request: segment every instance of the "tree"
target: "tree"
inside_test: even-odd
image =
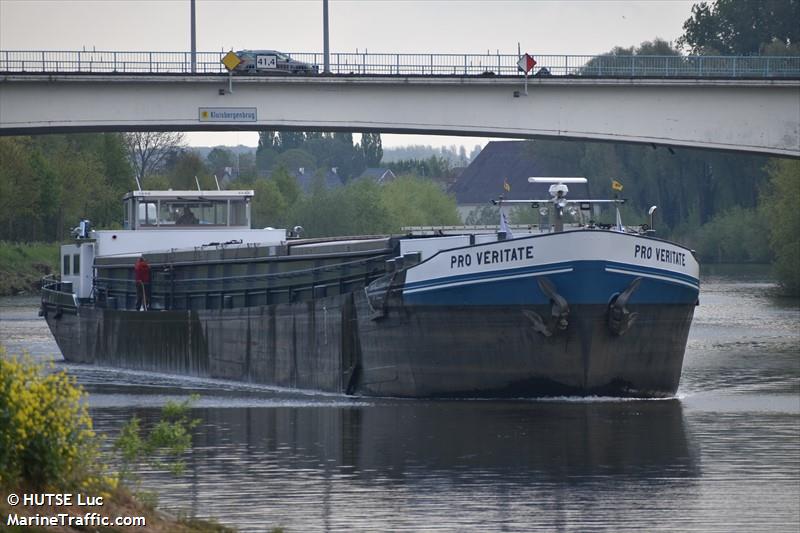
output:
[[[382,143],[380,133],[362,133],[361,142],[361,149],[364,155],[364,159],[366,167],[377,167],[380,165],[383,154]]]
[[[277,136],[275,131],[269,131],[265,130],[263,131],[259,131],[259,138],[257,154],[261,149],[270,149],[277,150],[278,146],[277,140]]]
[[[435,181],[406,175],[393,180],[380,189],[380,194],[382,201],[388,212],[389,226],[392,231],[399,232],[403,226],[440,225],[458,225],[460,221],[455,199],[447,195]]]
[[[696,234],[695,248],[698,252],[700,261],[715,263],[765,263],[770,261],[769,242],[763,237],[769,234],[769,229],[766,220],[754,209],[746,209],[739,207],[734,207],[715,216],[712,220],[700,227]]]
[[[470,163],[475,160],[480,153],[482,149],[483,148],[479,145],[475,145],[469,156],[469,161]]]
[[[141,183],[145,176],[157,169],[165,157],[170,151],[183,146],[184,142],[183,132],[134,132],[125,134],[124,138],[129,158],[137,180]]]
[[[305,141],[305,133],[301,131],[296,131],[287,130],[278,132],[277,139],[277,148],[279,152],[284,151],[303,148]]]
[[[458,161],[458,165],[462,167],[466,167],[469,161],[468,160],[466,152],[466,148],[462,145],[459,147],[458,154],[459,154]]]
[[[499,224],[500,218],[499,209],[497,206],[487,205],[489,204],[483,206],[474,208],[467,216],[465,222],[466,225],[495,225]]]
[[[238,158],[238,170],[237,177],[247,183],[251,182],[257,178],[256,163],[256,159],[253,153],[241,153]]]
[[[264,179],[259,179],[253,184],[254,196],[252,207],[253,226],[257,228],[270,227],[279,227],[285,223],[288,207],[288,203],[282,194],[277,184],[274,180]]]
[[[191,151],[184,151],[177,157],[175,166],[169,176],[169,181],[173,188],[180,190],[193,190],[197,188],[197,183],[195,177],[199,181],[201,188],[206,189],[216,188],[216,186],[208,173],[208,171],[199,155]]]
[[[337,167],[339,175],[345,180],[351,179],[360,175],[366,167],[364,161],[364,153],[353,145],[353,137],[351,132],[337,132],[332,135],[331,142],[331,155],[328,162],[331,167]]]
[[[207,157],[208,166],[212,174],[220,177],[224,175],[226,167],[231,168],[235,167],[236,156],[228,149],[220,147],[214,147]]]
[[[428,158],[421,160],[415,159],[398,161],[386,164],[396,175],[405,174],[412,174],[420,177],[431,178],[442,178],[447,176],[450,172],[451,168],[449,160],[443,157],[433,155]]]
[[[281,166],[291,171],[296,171],[301,168],[304,168],[306,172],[311,173],[316,169],[317,163],[313,155],[302,149],[291,149],[279,154],[275,159],[274,166]]]
[[[796,160],[781,159],[772,161],[769,166],[770,183],[762,195],[759,209],[761,213],[769,222],[769,241],[775,257],[774,268],[780,284],[786,294],[800,295],[800,211],[796,203],[800,195],[800,161]]]
[[[716,0],[710,5],[704,1],[692,6],[692,16],[683,23],[684,34],[678,39],[678,44],[689,49],[692,53],[709,55],[722,54],[747,55],[760,53],[764,48],[772,43],[779,43],[785,47],[800,44],[800,0]]]
[[[41,213],[38,190],[41,184],[29,182],[35,175],[31,164],[30,147],[30,139],[26,138],[5,137],[0,139],[0,205],[0,240],[20,240],[36,238],[35,227],[38,224],[32,223]]]
[[[267,175],[275,165],[279,153],[273,148],[262,147],[260,145],[256,152],[255,165],[258,175]]]
[[[580,70],[583,75],[609,75],[616,76],[630,73],[634,56],[644,55],[675,56],[675,59],[669,58],[671,70],[678,68],[683,60],[679,50],[663,39],[657,38],[652,41],[644,41],[637,47],[615,47],[607,53],[595,57],[588,61]],[[636,64],[636,73],[640,76],[663,76],[663,64],[659,63],[644,62]]]
[[[296,203],[301,193],[300,188],[294,175],[290,174],[284,166],[278,166],[271,175],[271,179],[277,186],[282,196],[290,206]]]

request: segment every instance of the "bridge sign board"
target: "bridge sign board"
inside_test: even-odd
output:
[[[223,57],[221,61],[228,71],[233,71],[242,61],[232,50]]]
[[[521,56],[517,63],[519,69],[527,74],[537,63],[535,59],[531,56],[526,53]]]
[[[277,55],[273,54],[267,55],[256,55],[256,68],[261,69],[277,69]]]
[[[257,122],[257,108],[239,107],[200,107],[198,110],[198,120],[201,122]]]

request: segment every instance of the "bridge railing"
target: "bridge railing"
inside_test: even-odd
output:
[[[537,55],[533,76],[630,77],[751,78],[800,78],[800,57],[756,56],[721,56]],[[84,73],[125,74],[192,74],[191,56],[188,52],[133,51],[0,51],[0,73]],[[518,56],[503,54],[416,54],[355,52],[351,53],[331,53],[330,58],[331,73],[340,75],[463,76],[523,76],[517,66]],[[227,72],[221,63],[224,52],[201,52],[196,55],[195,73],[200,74],[222,74]],[[324,63],[322,53],[301,52],[288,54],[294,59],[316,65]]]

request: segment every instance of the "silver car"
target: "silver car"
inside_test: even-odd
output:
[[[264,74],[273,73],[296,74],[314,74],[318,73],[319,69],[318,65],[314,65],[293,59],[285,53],[274,50],[242,50],[235,53],[242,61],[234,70],[249,73],[255,73]]]

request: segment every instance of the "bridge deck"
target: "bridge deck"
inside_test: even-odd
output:
[[[535,55],[537,63],[531,74],[535,76],[697,78],[800,78],[800,57],[756,56],[691,56]],[[198,52],[193,70],[190,52],[138,51],[45,51],[0,50],[0,73],[19,73],[198,74],[223,74],[227,72],[221,62],[225,52]],[[518,57],[514,55],[492,54],[416,54],[394,53],[331,53],[330,58],[331,73],[338,75],[437,76],[523,76],[517,66]],[[322,53],[301,52],[288,54],[294,59],[319,66],[324,62]]]

